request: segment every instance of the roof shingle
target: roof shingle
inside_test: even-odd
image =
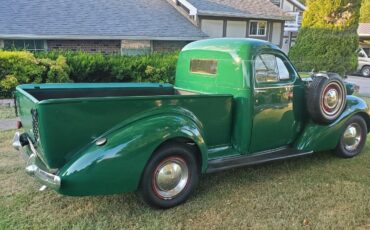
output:
[[[0,0],[0,37],[7,37],[64,38],[90,38],[109,39],[119,38],[173,40],[194,40],[206,37],[204,33],[185,18],[164,0],[52,0]]]
[[[268,0],[186,0],[198,9],[198,15],[211,16],[220,16],[237,17],[254,18],[269,19],[286,20],[290,20],[291,16],[288,15],[281,9]]]

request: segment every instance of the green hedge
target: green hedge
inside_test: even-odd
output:
[[[302,28],[298,36],[297,43],[289,50],[289,57],[297,69],[302,72],[310,72],[311,70],[320,71],[336,72],[342,75],[354,72],[357,66],[357,56],[355,51],[358,47],[358,35],[353,33],[339,30],[328,29],[324,29]]]
[[[105,55],[99,54],[91,54],[80,52],[58,52],[38,53],[34,54],[26,51],[0,51],[0,91],[2,96],[10,96],[12,92],[18,84],[33,83],[73,82],[149,82],[172,83],[174,82],[176,64],[178,56],[178,52],[168,53],[155,53],[150,55],[136,56]]]
[[[357,31],[360,13],[361,0],[307,0],[307,8],[303,16],[302,27],[299,32],[296,43],[289,51],[289,55],[292,61],[300,71],[310,71],[313,69],[316,71],[324,71],[337,72],[341,75],[352,72],[356,69],[357,63],[357,57],[356,53],[359,43]]]
[[[100,54],[91,54],[80,52],[70,52],[58,53],[51,52],[47,53],[38,53],[36,57],[54,59],[61,55],[65,57],[68,65],[70,68],[70,78],[75,82],[151,82],[174,83],[175,69],[178,56],[178,52],[166,53],[154,53],[149,55],[135,56],[106,55]]]
[[[2,96],[9,96],[18,84],[31,83],[56,82],[69,82],[70,80],[68,76],[69,74],[69,68],[66,63],[66,59],[62,56],[56,56],[55,60],[44,58],[41,59],[37,58],[31,53],[23,51],[0,51],[0,91]]]

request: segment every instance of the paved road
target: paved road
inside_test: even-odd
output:
[[[348,76],[348,77],[347,81],[350,82],[354,83],[360,86],[360,95],[366,96],[370,96],[370,78],[361,77],[357,76]]]

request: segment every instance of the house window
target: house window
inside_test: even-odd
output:
[[[203,74],[214,75],[217,73],[217,67],[218,63],[217,60],[203,59],[191,59],[190,64],[190,72],[193,73]]]
[[[45,51],[45,41],[43,40],[4,40],[4,49],[7,50],[26,50],[35,52],[38,51]]]
[[[150,54],[152,51],[152,42],[149,40],[122,40],[121,43],[121,54],[124,55],[132,56],[139,55],[143,55]]]
[[[249,35],[252,36],[266,36],[267,26],[267,21],[250,21],[250,28]]]

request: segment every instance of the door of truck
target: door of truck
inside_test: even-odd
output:
[[[291,64],[283,54],[277,53],[261,53],[254,58],[254,76],[253,80],[254,90],[254,106],[252,136],[250,147],[250,153],[253,153],[270,149],[278,148],[292,143],[299,129],[293,109],[293,94],[296,80],[298,76]]]

